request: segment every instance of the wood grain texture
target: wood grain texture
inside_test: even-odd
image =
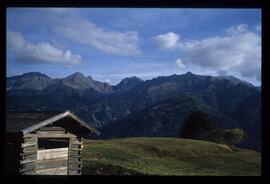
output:
[[[47,127],[43,127],[38,130],[42,131],[65,131],[66,129],[62,127],[54,126],[45,126]]]
[[[46,169],[56,168],[63,167],[68,167],[68,160],[65,158],[56,158],[58,159],[53,159],[38,161],[37,164],[37,170]]]
[[[66,175],[68,174],[67,169],[67,167],[60,167],[56,168],[54,168],[46,169],[38,170],[35,172],[39,175]]]
[[[68,147],[64,148],[60,148],[52,149],[38,150],[37,153],[37,160],[51,159],[58,158],[64,158],[68,159]]]

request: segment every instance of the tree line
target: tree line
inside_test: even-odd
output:
[[[208,113],[200,111],[194,111],[189,114],[189,116],[185,119],[184,126],[180,129],[179,136],[179,137],[183,138],[194,139],[204,140],[218,143],[223,144],[225,144],[233,148],[236,145],[240,143],[244,140],[244,134],[243,130],[239,128],[225,129],[220,130],[215,127],[213,122],[209,116]]]

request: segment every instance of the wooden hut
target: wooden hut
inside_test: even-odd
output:
[[[61,113],[57,112],[46,112],[16,113],[7,113],[6,126],[5,169],[7,174],[34,175],[81,175],[82,165],[82,157],[83,139],[93,133],[99,134],[99,132],[87,124],[69,111]]]

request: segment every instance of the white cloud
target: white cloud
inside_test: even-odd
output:
[[[179,57],[176,61],[176,65],[180,68],[185,68],[185,65],[183,64],[181,59]]]
[[[250,31],[247,25],[240,25],[235,27],[231,27],[225,30],[228,35],[221,37],[212,37],[201,40],[179,41],[173,44],[175,49],[178,51],[182,58],[181,63],[188,65],[192,65],[199,66],[208,70],[216,71],[218,74],[218,71],[230,71],[230,73],[239,74],[244,77],[249,78],[255,78],[260,82],[261,66],[261,37],[258,33]]]
[[[58,14],[62,15],[58,17],[52,17],[57,23],[54,29],[55,32],[75,42],[90,46],[99,50],[106,53],[114,55],[133,56],[140,55],[141,52],[139,48],[139,36],[137,31],[128,31],[122,32],[118,31],[106,30],[83,18],[78,13],[75,13],[73,9],[69,13],[69,9],[62,9],[50,9],[51,14]]]
[[[171,49],[177,47],[180,37],[176,33],[170,32],[169,32],[165,34],[161,34],[155,37],[154,36],[154,40],[158,45],[158,46],[164,49]]]
[[[261,33],[261,24],[260,23],[255,26],[255,30],[260,33]]]
[[[18,32],[8,31],[7,32],[7,48],[11,50],[13,52],[15,59],[15,61],[25,63],[42,63],[63,64],[79,64],[81,61],[81,56],[79,55],[75,55],[69,50],[64,51],[51,45],[50,43],[46,42],[40,42],[36,44],[33,44],[25,39],[22,34]]]
[[[237,35],[248,32],[248,26],[245,24],[241,24],[237,26],[232,26],[226,29],[225,32],[226,32],[230,35]]]

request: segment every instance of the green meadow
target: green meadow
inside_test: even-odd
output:
[[[237,148],[233,149],[225,145],[204,141],[187,139],[173,138],[144,138],[129,138],[105,140],[85,140],[83,152],[83,175],[178,175],[183,176],[187,175],[192,176],[201,175],[224,176],[257,176],[261,175],[261,153],[251,150]]]

